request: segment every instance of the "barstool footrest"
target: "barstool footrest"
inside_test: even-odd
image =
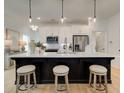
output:
[[[19,91],[24,91],[28,90],[28,86],[25,86],[24,84],[20,84],[18,88]],[[21,85],[22,87],[24,85],[25,87],[25,89],[21,89]],[[34,84],[29,87],[31,88],[35,87],[34,86]]]
[[[96,86],[96,90],[101,91],[105,91],[106,89],[104,84],[97,84]],[[90,85],[93,89],[94,88],[92,83],[90,83]],[[104,88],[101,88],[102,87]]]
[[[63,91],[67,90],[66,85],[63,84],[59,84],[57,90],[58,91]]]

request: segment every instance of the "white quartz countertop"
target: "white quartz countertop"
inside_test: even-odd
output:
[[[71,53],[64,53],[50,52],[45,52],[41,54],[35,54],[23,53],[21,54],[9,55],[10,58],[70,58],[68,57],[72,58],[70,57],[75,58],[81,58],[86,57],[84,58],[89,57],[95,57],[93,58],[98,57],[114,57],[114,55],[112,55],[105,53],[98,52],[94,53],[79,52]]]

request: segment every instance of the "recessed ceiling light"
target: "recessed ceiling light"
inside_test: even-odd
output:
[[[40,20],[42,18],[38,17],[37,16],[37,20]]]

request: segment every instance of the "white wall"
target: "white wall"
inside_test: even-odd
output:
[[[108,37],[108,43],[107,41],[108,49],[108,53],[115,55],[115,58],[112,62],[112,66],[118,68],[120,67],[120,51],[119,53],[120,47],[120,13],[117,14],[111,17],[108,21],[108,35],[107,33]]]
[[[120,62],[120,58],[119,60],[120,54],[119,56],[120,42],[120,16],[119,14],[121,13],[118,13],[109,18],[105,20],[98,20],[96,26],[96,31],[104,32],[106,35],[105,40],[104,38],[105,42],[103,41],[105,44],[106,48],[106,52],[115,56],[115,58],[116,59],[112,60],[112,66],[118,68],[119,68]]]
[[[102,38],[104,39],[99,41],[104,43],[103,47],[104,46],[105,47],[105,51],[110,54],[112,54],[116,56],[118,56],[119,52],[118,50],[120,49],[120,28],[119,30],[120,26],[120,23],[119,25],[120,21],[120,15],[119,14],[121,13],[118,13],[106,19],[102,20],[97,20],[97,22],[95,26],[96,31],[104,33],[105,37],[106,38]],[[99,37],[98,39],[100,39]]]
[[[118,55],[119,54],[120,44],[120,17],[119,13],[111,17],[108,21],[108,33],[107,31],[108,39],[108,43],[107,41],[108,49],[108,53],[115,54],[113,55]]]
[[[118,13],[105,20],[97,20],[97,23],[95,29],[96,27],[96,31],[104,32],[106,35],[105,34],[105,38],[106,39],[100,41],[102,41],[106,44],[105,45],[106,52],[115,56],[115,58],[112,62],[112,66],[118,68],[119,68],[120,62],[120,58],[119,60],[120,54],[119,56],[120,42],[120,13]],[[105,40],[105,43],[104,41]]]

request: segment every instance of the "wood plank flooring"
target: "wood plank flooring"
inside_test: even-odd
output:
[[[5,92],[3,93],[16,93],[15,90],[16,89],[14,84],[15,78],[15,73],[14,75],[15,69],[11,69],[9,70],[5,70],[4,76],[5,80],[4,82],[5,82],[4,86],[6,87],[4,88]],[[112,68],[112,84],[108,84],[108,93],[120,93],[120,70],[117,68]],[[69,93],[93,93],[92,87],[91,89],[88,85],[89,84],[68,84],[70,85],[70,89]],[[32,89],[31,93],[55,93],[54,88],[54,84],[43,84],[39,85],[37,86],[39,87]],[[26,91],[20,91],[22,92],[18,92],[21,93],[29,93]],[[97,93],[106,93],[102,91],[101,91],[97,91]],[[63,91],[57,93],[68,93],[65,91],[61,92]]]

